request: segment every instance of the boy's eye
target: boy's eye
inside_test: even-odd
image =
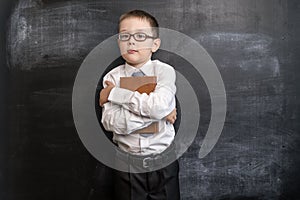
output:
[[[125,33],[123,34],[119,34],[119,39],[125,41],[129,39],[130,35],[131,34],[127,34]]]
[[[146,38],[146,34],[142,33],[136,33],[135,35],[134,33],[135,39],[140,40],[145,40]]]

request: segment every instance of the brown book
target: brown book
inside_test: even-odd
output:
[[[147,93],[148,95],[155,90],[157,80],[156,76],[143,76],[141,77],[120,77],[120,87],[126,89],[133,91],[137,91],[142,94],[143,93]],[[157,133],[159,129],[158,124],[158,122],[155,122],[153,123],[147,127],[144,128],[137,131],[137,133]]]

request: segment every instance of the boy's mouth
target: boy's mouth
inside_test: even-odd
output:
[[[133,54],[137,52],[139,51],[131,49],[126,51],[128,52],[126,53]]]

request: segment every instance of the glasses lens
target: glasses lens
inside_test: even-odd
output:
[[[119,34],[119,38],[121,41],[125,41],[129,40],[130,36],[130,35],[126,33],[121,33],[123,34]]]
[[[135,33],[134,36],[135,40],[139,41],[143,41],[146,40],[147,37],[145,33]]]

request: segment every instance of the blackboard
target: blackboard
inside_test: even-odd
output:
[[[188,1],[179,0],[167,1],[124,1],[23,0],[10,2],[1,2],[1,55],[0,82],[1,98],[0,105],[1,133],[0,137],[1,173],[1,199],[87,199],[95,177],[100,181],[97,186],[104,199],[109,197],[111,191],[109,177],[109,169],[102,165],[94,174],[97,161],[87,151],[77,135],[72,116],[72,90],[76,74],[83,60],[94,47],[107,38],[117,33],[117,22],[121,14],[132,9],[142,9],[151,13],[158,19],[160,26],[182,32],[200,43],[212,57],[220,72],[225,85],[227,98],[227,115],[222,133],[214,149],[203,159],[198,159],[198,153],[210,119],[210,101],[205,83],[200,76],[195,76],[193,68],[186,60],[170,53],[161,51],[154,56],[174,65],[175,69],[184,71],[191,84],[199,86],[194,88],[200,101],[201,113],[200,126],[195,140],[188,150],[180,159],[180,182],[182,199],[299,199],[300,170],[299,147],[300,142],[299,127],[299,36],[299,2],[295,0],[270,1],[266,0]]]

